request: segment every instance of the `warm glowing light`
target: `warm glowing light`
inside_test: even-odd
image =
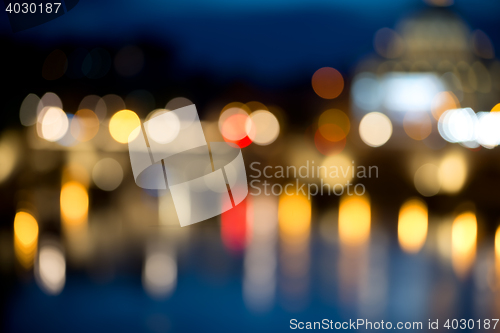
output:
[[[336,124],[328,123],[320,126],[318,129],[321,135],[326,139],[333,142],[337,142],[345,138],[346,136],[346,132],[339,126]]]
[[[281,279],[280,284],[285,299],[289,307],[296,308],[303,304],[307,293],[309,280],[310,264],[309,243],[311,224],[311,203],[306,196],[299,191],[293,189],[289,190],[290,195],[284,193],[279,197],[278,210],[278,221],[280,240],[280,275]]]
[[[243,104],[238,102],[232,102],[225,106],[222,111],[219,118],[218,123],[219,130],[223,137],[225,141],[233,142],[242,141],[241,143],[248,147],[251,142],[246,130],[247,124],[246,125],[247,120],[250,124],[247,126],[251,126],[251,120],[249,120],[249,111],[247,107]],[[231,137],[236,138],[236,141],[230,138]],[[229,118],[233,119],[228,123]],[[228,137],[224,136],[225,131]]]
[[[438,253],[442,260],[446,262],[451,261],[451,237],[452,223],[452,219],[446,219],[437,225],[436,235],[437,247]]]
[[[411,253],[417,253],[423,246],[426,240],[428,225],[428,212],[426,204],[421,199],[415,198],[417,199],[411,199],[405,202],[401,207],[399,212],[398,231],[398,238],[401,248],[405,251]]]
[[[121,183],[123,179],[123,170],[121,166],[117,161],[112,158],[104,158],[96,163],[92,171],[92,178],[97,187],[105,191],[112,191],[116,189]]]
[[[256,128],[248,114],[238,114],[240,113],[229,116],[223,123],[221,129],[221,133],[225,141],[235,143],[241,148],[248,146],[252,141],[256,134]]]
[[[45,245],[40,248],[39,255],[35,271],[37,280],[36,280],[39,285],[47,294],[56,295],[60,293],[64,286],[66,278],[66,263],[64,255],[59,246],[51,245]]]
[[[222,128],[227,119],[233,116],[234,115],[239,115],[248,116],[250,113],[249,109],[243,104],[238,102],[232,102],[225,106],[222,110],[218,122],[219,128],[222,132]]]
[[[464,155],[457,151],[446,154],[442,160],[439,166],[438,174],[439,182],[441,186],[441,190],[446,193],[452,194],[457,193],[462,189],[465,183],[467,176],[467,161]]]
[[[459,215],[454,221],[452,227],[452,260],[453,266],[457,275],[464,277],[470,269],[475,259],[477,235],[477,223],[475,214],[471,212],[466,212]]]
[[[339,239],[343,245],[352,246],[358,246],[367,242],[370,234],[371,214],[370,202],[368,196],[348,196],[346,195],[340,198],[339,213]]]
[[[14,221],[14,245],[16,257],[21,265],[25,268],[29,268],[33,265],[34,257],[36,252],[39,230],[38,224],[35,218],[31,214],[21,211],[16,214]]]
[[[157,109],[156,112],[153,116],[153,118],[146,122],[145,125],[148,135],[150,139],[159,143],[164,144],[168,143],[174,140],[178,135],[180,131],[181,125],[180,121],[177,115],[173,112],[163,112]]]
[[[224,123],[222,127],[222,134],[226,139],[235,141],[243,139],[247,134],[245,129],[246,127],[246,121],[250,118],[245,115],[241,115],[237,114],[239,115],[234,115],[228,118]],[[250,123],[251,125],[251,120]]]
[[[346,145],[346,141],[345,134],[340,127],[334,124],[325,124],[320,127],[315,133],[314,138],[314,143],[318,151],[322,154],[326,156],[334,155],[342,152]],[[322,135],[322,131],[328,133],[330,138],[343,138],[336,141],[332,141],[326,138]]]
[[[89,200],[86,188],[81,184],[75,181],[71,181],[64,184],[61,190],[60,203],[61,214],[64,222],[68,225],[78,225],[86,222],[89,205]]]
[[[130,110],[123,110],[114,114],[111,118],[109,124],[109,130],[111,135],[117,142],[122,143],[126,143],[129,141],[129,137],[135,129],[141,125],[140,120],[136,113]],[[139,131],[135,131],[136,134],[131,136],[130,139],[131,140],[135,139],[139,133]]]
[[[344,80],[340,72],[333,68],[329,67],[324,67],[317,70],[314,74],[312,78],[312,86],[317,95],[325,99],[331,99],[335,98],[339,96],[343,90],[344,86]]]
[[[350,128],[350,123],[349,119],[345,113],[340,110],[336,109],[329,109],[322,113],[318,120],[318,124],[321,135],[328,140],[333,141],[338,141],[344,139],[349,132]]]
[[[259,145],[268,145],[275,141],[278,136],[280,131],[280,127],[279,123],[277,119],[271,112],[263,110],[252,112],[249,118],[247,118],[245,125],[245,130],[248,137],[253,136],[253,142]]]
[[[70,131],[72,136],[79,141],[83,142],[91,140],[97,133],[99,129],[99,119],[95,113],[91,110],[87,109],[82,109],[77,111],[73,118],[71,122]]]
[[[389,118],[385,115],[381,113],[377,112],[371,112],[364,116],[361,121],[359,126],[359,130],[360,136],[364,143],[372,147],[378,147],[383,145],[388,141],[392,134],[392,124]]]
[[[352,180],[353,176],[353,170],[354,166],[352,163],[352,159],[348,155],[341,153],[343,154],[339,154],[326,157],[323,161],[321,167],[319,171],[320,173],[318,176],[326,183],[333,186],[333,191],[339,191],[340,193],[340,188],[337,188],[338,185],[342,186],[346,185],[348,181]]]
[[[37,131],[39,136],[48,141],[52,142],[57,141],[63,137],[66,133],[69,127],[69,121],[67,116],[65,112],[61,109],[57,107],[44,107],[38,117],[38,122]]]
[[[415,187],[420,194],[427,197],[433,196],[437,194],[440,190],[441,186],[438,173],[439,171],[435,165],[429,163],[421,166],[416,172],[414,176],[414,183]]]
[[[403,126],[406,133],[409,137],[415,140],[422,140],[428,137],[431,133],[432,129],[432,125],[431,120],[429,116],[426,112],[416,112],[410,111],[405,114],[403,122]]]
[[[495,254],[497,259],[500,259],[500,226],[498,226],[495,235]]]
[[[495,235],[495,265],[496,277],[497,281],[500,281],[500,226],[498,226]]]
[[[444,112],[448,110],[460,108],[460,104],[457,98],[453,92],[449,91],[445,91],[439,93],[435,95],[432,102],[431,107],[432,114],[435,119],[438,120]]]
[[[278,210],[278,218],[280,231],[284,238],[284,240],[303,240],[309,236],[311,219],[311,203],[305,195],[300,194],[286,195],[285,193],[280,196]]]
[[[14,171],[18,162],[20,155],[21,150],[19,146],[20,144],[20,140],[19,136],[16,132],[10,131],[6,131],[1,135],[0,140],[0,183],[6,180]]]
[[[37,241],[38,233],[38,225],[36,219],[30,214],[26,212],[18,212],[15,217],[14,224],[14,230],[16,239],[20,242],[21,245],[25,246],[29,246],[33,244]]]

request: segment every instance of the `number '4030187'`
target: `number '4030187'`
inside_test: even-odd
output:
[[[42,3],[38,4],[34,3],[9,3],[6,8],[7,13],[25,13],[23,14],[30,13],[46,13],[48,14],[55,13],[57,14],[60,7],[62,3]]]

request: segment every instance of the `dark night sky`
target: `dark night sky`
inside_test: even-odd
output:
[[[240,1],[217,0],[213,1],[189,0],[185,1],[81,0],[75,8],[64,15],[48,23],[18,33],[12,34],[5,11],[0,14],[0,38],[49,48],[64,44],[104,45],[115,48],[134,43],[144,42],[175,50],[174,67],[185,74],[204,72],[223,78],[241,78],[255,81],[259,84],[285,86],[291,81],[307,79],[319,67],[332,66],[348,72],[360,58],[373,50],[372,41],[374,33],[382,27],[393,27],[402,18],[430,7],[421,0],[374,0],[333,1],[329,0],[299,1],[270,0]],[[500,42],[500,31],[497,24],[500,11],[500,2],[492,0],[457,0],[453,6],[446,8],[462,17],[471,29],[481,29],[489,35],[495,45],[498,54]]]

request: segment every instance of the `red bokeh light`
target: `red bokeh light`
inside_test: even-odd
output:
[[[225,120],[222,126],[221,131],[223,137],[226,142],[234,143],[241,148],[243,148],[251,144],[253,140],[252,139],[255,135],[256,131],[254,125],[248,126],[248,122],[251,122],[251,118],[247,115],[239,114],[234,114]]]
[[[247,212],[250,207],[249,197],[231,209],[225,212],[221,216],[221,234],[223,242],[226,248],[233,252],[241,252],[245,247],[247,243],[248,233],[248,229]]]

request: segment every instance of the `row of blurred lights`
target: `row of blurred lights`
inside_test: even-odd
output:
[[[237,102],[233,102],[228,104],[223,108],[218,121],[218,128],[225,141],[237,144],[241,148],[248,146],[252,142],[258,145],[268,145],[276,140],[280,132],[280,125],[278,120],[274,114],[269,111],[268,107],[261,103],[257,102],[252,102],[245,104]]]
[[[85,98],[80,104],[79,110],[73,115],[63,111],[62,102],[55,93],[46,93],[41,99],[30,93],[24,100],[20,109],[20,121],[25,126],[36,125],[37,135],[50,142],[56,142],[64,146],[70,146],[80,142],[88,142],[98,134],[100,126],[106,121],[107,105],[112,105],[111,109],[120,109],[109,118],[109,133],[116,142],[124,144],[128,142],[129,136],[141,123],[139,116],[133,111],[125,109],[125,105],[119,96],[113,95],[108,95],[101,98],[92,95]],[[268,145],[275,141],[280,132],[280,125],[278,119],[264,104],[257,102],[250,102],[246,104],[235,102],[227,105],[222,109],[218,123],[219,130],[224,140],[235,143],[242,147],[248,146],[252,142],[259,145]],[[156,109],[148,114],[146,121],[163,114],[168,113],[168,118],[162,117],[162,122],[149,122],[148,132],[153,140],[165,144],[175,139],[181,127],[179,119],[174,114],[167,112],[193,103],[185,98],[176,98],[168,102],[165,109]]]
[[[27,96],[22,105],[20,115],[23,125],[28,126],[36,124],[37,133],[42,138],[68,147],[79,142],[87,142],[96,136],[102,123],[106,121],[106,101],[117,96],[109,95],[94,102],[92,109],[80,109],[73,115],[64,112],[59,98],[54,93],[47,93],[40,99],[35,95],[31,94]],[[218,131],[224,140],[246,148],[252,142],[258,145],[268,145],[276,140],[280,132],[280,124],[275,112],[270,112],[266,106],[257,102],[244,103],[233,102],[223,108],[218,121]],[[445,110],[437,107],[432,114],[439,118],[438,129],[443,138],[450,142],[460,142],[471,149],[479,144],[489,148],[496,146],[500,140],[494,129],[498,121],[497,114],[481,112],[476,115],[471,109],[457,109]],[[327,156],[340,153],[345,147],[347,135],[351,126],[348,116],[340,110],[330,109],[321,114],[315,127],[314,142],[318,151]],[[376,147],[384,145],[392,136],[393,126],[389,117],[379,112],[370,112],[363,116],[359,125],[359,136],[367,146]],[[140,125],[141,121],[135,112],[128,110],[121,110],[112,115],[109,121],[109,133],[116,142],[127,143],[131,132]],[[170,117],[161,122],[149,122],[148,130],[152,139],[161,143],[167,143],[175,139],[182,125],[174,114],[169,113]],[[404,128],[407,134],[415,140],[422,140],[430,134],[431,122],[425,112],[408,112],[405,117]],[[162,114],[167,113],[169,108],[153,110],[145,119],[148,120]],[[451,106],[447,101],[448,91],[439,97],[446,100],[439,103]],[[492,111],[496,111],[500,106],[496,105]],[[184,99],[183,104],[192,102]],[[247,105],[251,105],[255,109],[251,109]]]
[[[261,288],[276,277],[276,253],[274,249],[279,234],[282,254],[287,259],[282,268],[286,276],[299,277],[307,273],[312,210],[311,201],[301,194],[291,195],[283,194],[277,202],[275,197],[252,197],[246,199],[237,212],[223,213],[221,227],[222,239],[228,250],[239,252],[246,248],[245,269],[244,293],[249,303],[260,303],[269,297]],[[17,260],[25,270],[35,266],[36,281],[47,294],[59,294],[64,287],[66,276],[66,252],[57,240],[44,238],[39,244],[39,225],[33,214],[22,210],[17,212],[14,221],[14,247]],[[478,226],[475,214],[470,209],[456,215],[452,222],[439,224],[437,231],[438,241],[438,250],[443,256],[451,258],[451,264],[458,276],[463,277],[467,275],[475,261]],[[341,196],[337,218],[329,216],[326,223],[333,227],[338,220],[337,233],[324,228],[324,220],[320,228],[326,238],[338,237],[341,247],[347,251],[366,246],[369,242],[371,230],[371,206],[369,196]],[[175,288],[177,277],[177,266],[175,248],[168,242],[151,242],[146,250],[143,272],[144,289],[154,297],[167,297]],[[399,244],[405,252],[416,253],[422,250],[428,238],[429,216],[426,203],[421,198],[411,198],[404,202],[399,210],[398,229]],[[80,237],[87,225],[88,195],[84,186],[74,182],[67,182],[61,190],[61,210],[63,230],[65,237],[76,231],[74,237]],[[500,227],[495,234],[495,254],[500,261]],[[224,223],[228,219],[236,223]],[[264,262],[258,258],[265,258]]]
[[[48,141],[55,141],[66,146],[71,142],[85,142],[95,137],[102,123],[106,121],[107,104],[121,105],[121,99],[115,95],[108,95],[102,98],[97,97],[85,98],[82,102],[95,110],[81,109],[74,115],[67,115],[62,109],[62,103],[55,93],[47,93],[40,99],[35,95],[31,94],[26,97],[21,107],[20,114],[21,122],[26,126],[36,124],[38,135]],[[253,142],[260,145],[268,145],[275,141],[280,132],[280,123],[277,118],[282,117],[278,108],[270,112],[266,106],[258,102],[250,102],[246,104],[236,102],[227,104],[222,110],[218,122],[218,131],[226,141],[236,143],[242,148]],[[339,109],[328,109],[320,115],[314,127],[314,142],[318,151],[327,156],[324,165],[351,165],[351,158],[344,154],[340,154],[345,147],[346,139],[351,127],[349,117]],[[462,187],[466,177],[467,167],[463,156],[447,157],[451,162],[447,163],[443,160],[440,167],[426,164],[415,173],[415,187],[424,196],[435,195],[440,189],[447,193],[455,193]],[[361,119],[359,126],[359,134],[363,142],[372,147],[378,147],[386,143],[392,135],[392,123],[386,115],[378,112],[370,112]],[[105,158],[95,164],[91,177],[99,188],[109,191],[118,187],[123,178],[123,169],[117,161],[111,158]],[[127,143],[131,131],[139,126],[141,121],[135,112],[128,110],[122,110],[115,113],[109,121],[109,133],[116,142]],[[152,139],[161,143],[167,143],[175,138],[181,126],[178,119],[171,119],[157,127],[155,122],[149,122],[148,130]],[[466,109],[442,111],[439,129],[443,132],[444,124],[451,128],[448,132],[463,134],[459,129],[469,125],[468,118],[459,116],[448,117],[456,112],[465,112],[471,119],[475,116]],[[480,138],[491,132],[491,136],[495,136],[494,121],[486,121],[490,118],[497,119],[495,111],[480,117],[485,128],[489,128],[493,131],[482,130]],[[191,104],[186,98],[176,98],[166,105],[172,109]],[[153,110],[146,118],[147,120],[168,112],[168,108]],[[447,175],[453,175],[454,182],[449,181]]]

